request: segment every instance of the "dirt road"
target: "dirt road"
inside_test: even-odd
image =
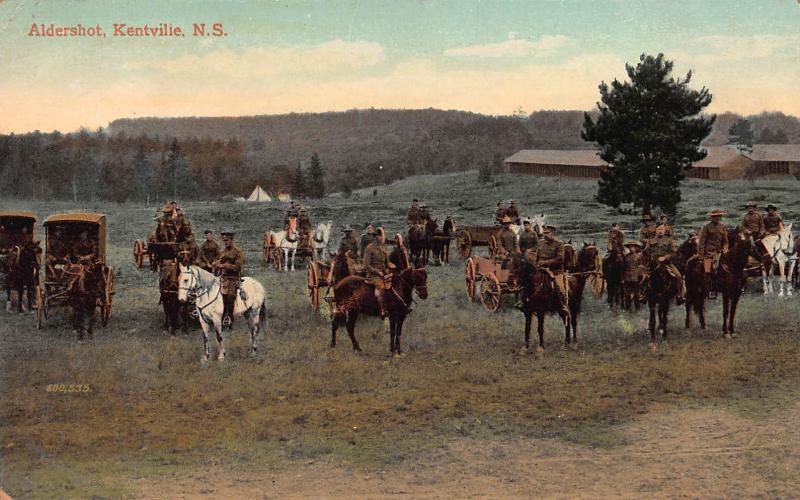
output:
[[[461,439],[422,457],[416,462],[380,471],[366,472],[338,464],[309,462],[292,464],[288,469],[277,473],[255,467],[244,470],[228,470],[221,468],[157,480],[140,480],[128,485],[142,497],[206,498],[367,497],[399,496],[412,497],[518,497],[522,496],[584,498],[631,497],[793,497],[800,491],[800,402],[755,421],[724,409],[658,409],[619,429],[623,445],[607,449],[592,448],[551,440],[488,441]]]

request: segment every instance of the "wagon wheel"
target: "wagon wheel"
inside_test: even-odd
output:
[[[480,299],[482,303],[487,311],[494,312],[499,308],[501,296],[501,286],[497,277],[493,274],[489,276],[484,276],[480,286]]]
[[[142,240],[138,239],[134,241],[133,252],[133,261],[135,269],[141,269],[142,265],[143,267],[145,249],[144,248],[144,244]]]
[[[41,329],[44,321],[44,310],[45,302],[44,300],[41,286],[37,285],[35,291],[35,297],[37,306],[36,309],[36,326],[37,330]]]
[[[462,259],[467,260],[472,254],[472,242],[470,233],[466,230],[463,230],[459,233],[457,243],[458,243],[459,253]]]
[[[497,240],[495,235],[491,235],[488,239],[488,245],[489,255],[494,258],[497,254],[498,249],[498,245]]]
[[[280,271],[282,264],[282,253],[279,247],[272,247],[272,259],[274,267],[276,271]]]
[[[102,326],[106,326],[112,315],[113,298],[115,293],[115,276],[112,268],[108,268],[106,272],[105,288],[104,293],[104,300],[101,311],[102,315],[101,318]]]
[[[263,256],[262,254],[264,264],[267,265],[269,264],[272,256],[271,250],[271,238],[268,233],[264,236],[263,247]]]
[[[312,310],[317,311],[319,308],[319,270],[316,262],[312,262],[309,266],[307,275],[308,297]]]
[[[474,259],[470,258],[466,260],[465,271],[465,275],[466,289],[468,298],[472,301],[475,299],[477,285],[476,274],[476,267]]]

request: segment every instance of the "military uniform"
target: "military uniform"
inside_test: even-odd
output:
[[[208,271],[212,270],[213,263],[218,260],[220,252],[219,244],[213,240],[205,240],[199,250],[197,260],[197,265],[202,268]]]
[[[767,234],[776,234],[780,232],[781,226],[783,223],[782,218],[776,213],[772,214],[768,214],[763,217],[764,232]]]
[[[523,230],[519,235],[519,248],[521,252],[525,252],[530,249],[535,252],[538,248],[539,240],[538,234],[532,230]]]
[[[373,239],[373,233],[369,231],[362,236],[360,242],[359,255],[364,259],[366,252],[366,248],[372,243]]]
[[[408,209],[407,215],[407,224],[412,225],[418,223],[420,216],[420,212],[418,206],[413,206]]]
[[[519,211],[515,203],[512,203],[506,210],[506,215],[512,219],[514,221],[516,221],[520,216]]]
[[[498,232],[497,238],[499,257],[504,259],[520,251],[516,236],[510,228],[505,227]]]
[[[655,268],[659,265],[665,266],[669,273],[673,278],[678,289],[678,298],[681,302],[685,295],[685,285],[683,281],[683,276],[671,261],[672,256],[677,252],[677,246],[673,238],[664,234],[657,237],[653,243],[649,245],[645,250],[649,257],[651,269]],[[658,259],[663,257],[667,259],[660,263]]]
[[[383,245],[377,237],[373,235],[374,241],[366,247],[363,260],[364,267],[367,277],[366,281],[375,287],[375,294],[380,310],[381,317],[386,316],[386,311],[384,299],[384,292],[386,288],[386,272],[389,268],[389,259]]]
[[[614,253],[619,256],[621,256],[625,253],[624,250],[624,242],[625,238],[624,234],[621,230],[616,228],[612,228],[608,233],[607,242],[607,248],[610,253]]]
[[[728,250],[728,235],[726,226],[722,223],[717,221],[711,221],[704,226],[701,231],[699,237],[699,252],[702,257],[709,259],[714,258]],[[706,272],[710,271],[709,267]]]
[[[243,270],[245,262],[245,257],[243,252],[235,243],[229,248],[225,247],[220,251],[218,260],[214,263],[214,268],[221,274],[221,292],[225,306],[224,316],[228,318],[229,324],[232,324],[236,295]]]
[[[349,253],[349,257],[354,258],[354,259],[359,257],[359,243],[352,231],[346,231],[344,236],[341,240],[339,250],[340,252]]]
[[[744,217],[742,227],[756,238],[762,237],[765,231],[764,221],[764,217],[758,212],[751,213],[747,213]]]
[[[656,226],[652,224],[646,224],[640,229],[639,236],[639,241],[641,241],[643,245],[651,244],[651,243],[655,242],[656,236]]]
[[[562,303],[562,307],[567,311],[567,298],[566,275],[564,272],[565,244],[557,239],[549,240],[546,238],[539,243],[536,255],[536,265],[547,269],[552,273],[557,292],[558,292]]]
[[[189,265],[196,262],[199,252],[198,246],[193,235],[190,235],[179,244],[179,259],[183,265]]]

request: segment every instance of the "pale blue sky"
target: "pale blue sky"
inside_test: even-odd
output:
[[[710,87],[716,98],[711,110],[750,113],[773,109],[800,115],[800,4],[798,0],[706,1],[402,1],[278,2],[256,1],[69,1],[0,0],[0,132],[98,127],[125,116],[229,115],[338,110],[368,107],[433,107],[509,115],[516,109],[589,109],[597,99],[598,82],[624,76],[624,62],[635,62],[641,52],[664,52],[683,71],[694,69],[696,84]],[[169,22],[190,32],[193,22],[223,23],[228,36],[220,38],[112,38],[114,22],[135,25]],[[106,38],[28,38],[31,23],[92,26],[99,23],[108,34]]]

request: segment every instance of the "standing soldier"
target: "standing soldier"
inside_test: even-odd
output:
[[[665,267],[672,278],[677,290],[676,302],[679,306],[684,302],[685,294],[685,286],[682,275],[671,261],[672,257],[676,253],[677,249],[675,241],[667,235],[664,225],[656,227],[656,238],[652,243],[648,244],[645,250],[649,257],[649,261],[651,270],[662,264]]]
[[[569,314],[567,299],[567,290],[566,275],[563,268],[565,253],[564,244],[555,237],[555,227],[551,225],[544,225],[543,240],[539,243],[536,258],[536,265],[547,270],[556,285],[554,289],[556,292],[562,305],[562,309],[565,314]]]
[[[777,207],[773,204],[769,204],[767,207],[767,214],[763,217],[764,231],[767,234],[776,234],[784,229],[784,225],[782,219],[777,211]]]
[[[636,240],[632,240],[624,243],[628,251],[623,258],[624,263],[623,282],[623,306],[627,309],[635,308],[638,311],[640,300],[640,284],[642,279],[643,271],[641,257],[642,244]]]
[[[703,259],[704,269],[704,276],[706,287],[710,292],[710,298],[716,298],[716,292],[713,288],[712,270],[716,268],[721,254],[728,251],[728,235],[726,226],[721,221],[722,217],[728,214],[719,209],[715,209],[708,214],[712,220],[702,228],[699,238],[699,253]]]
[[[360,244],[359,254],[363,259],[365,255],[366,247],[372,243],[375,230],[373,224],[369,223],[366,227],[366,233],[361,237]]]
[[[375,295],[379,306],[381,318],[385,318],[387,314],[384,297],[384,293],[386,289],[386,282],[391,279],[390,270],[390,264],[388,260],[388,255],[383,244],[383,228],[379,228],[372,233],[373,241],[366,247],[363,262],[367,277],[366,282],[375,286]]]
[[[299,211],[297,221],[298,219],[298,225],[301,236],[301,246],[305,245],[310,248],[312,247],[311,238],[311,223],[308,215],[305,208],[301,208]]]
[[[517,237],[510,228],[512,221],[509,216],[505,215],[501,220],[503,227],[499,232],[496,238],[497,244],[497,252],[496,256],[501,260],[505,261],[513,255],[520,252],[519,243],[518,245]]]
[[[213,232],[210,230],[204,230],[205,239],[199,251],[197,261],[198,266],[207,271],[212,272],[213,268],[213,263],[218,260],[220,250],[218,245],[214,238]]]
[[[348,226],[343,229],[344,235],[340,243],[340,252],[342,252],[352,259],[356,259],[359,258],[359,243],[354,234],[353,228]]]
[[[607,242],[607,251],[612,258],[621,259],[625,252],[625,237],[619,223],[615,222],[612,225],[608,233]]]
[[[527,219],[523,221],[523,230],[519,236],[519,248],[522,253],[525,253],[530,250],[535,253],[538,247],[539,241],[538,234],[534,231],[530,220]]]
[[[223,317],[223,324],[232,329],[233,323],[234,308],[236,300],[236,295],[243,270],[245,261],[245,257],[243,252],[234,242],[234,232],[222,232],[222,237],[225,246],[220,253],[218,258],[213,265],[214,270],[221,276],[221,293],[223,297],[224,308]]]
[[[746,232],[752,235],[753,239],[757,241],[763,237],[765,230],[763,216],[757,212],[757,203],[753,201],[746,203],[747,212],[744,217],[742,225]]]
[[[669,224],[667,215],[663,214],[659,217],[659,221],[656,227],[664,227],[664,234],[669,237],[673,239],[673,232],[672,228]]]
[[[643,225],[639,233],[639,240],[645,247],[649,244],[654,242],[656,237],[656,228],[653,222],[653,217],[649,214],[643,214],[641,221]]]

